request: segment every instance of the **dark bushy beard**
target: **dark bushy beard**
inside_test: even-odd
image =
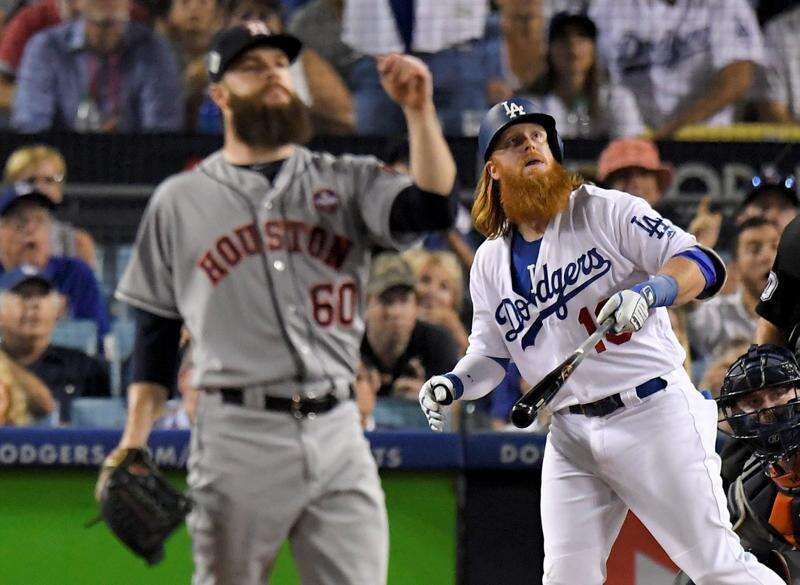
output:
[[[229,106],[231,110],[233,128],[239,139],[249,146],[259,148],[274,148],[288,144],[305,144],[312,138],[311,118],[308,107],[292,92],[289,104],[275,105],[266,105],[261,100],[261,96],[253,97],[240,97],[230,93]]]
[[[511,223],[518,225],[535,221],[547,221],[558,213],[566,208],[570,193],[574,188],[574,179],[563,166],[553,161],[549,168],[532,176],[523,176],[520,169],[504,172],[500,182],[500,196],[502,207],[507,218]]]

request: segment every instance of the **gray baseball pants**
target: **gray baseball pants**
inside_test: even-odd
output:
[[[388,563],[388,526],[384,497],[375,463],[360,427],[355,405],[350,400],[315,418],[295,419],[291,414],[257,409],[222,403],[219,393],[203,393],[200,399],[192,437],[188,481],[195,506],[187,521],[192,540],[195,569],[192,585],[261,585],[266,583],[279,548],[287,538],[303,585],[385,585]]]

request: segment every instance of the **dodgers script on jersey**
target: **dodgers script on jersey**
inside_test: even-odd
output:
[[[643,0],[593,0],[588,13],[601,33],[598,37],[598,54],[609,70],[611,81],[629,88],[636,97],[639,108],[647,125],[657,127],[672,117],[676,111],[698,97],[718,71],[737,61],[751,61],[757,64],[764,63],[764,51],[760,29],[754,12],[746,0],[678,0],[674,2]],[[711,126],[730,125],[733,121],[734,107],[729,105],[702,123]]]
[[[570,194],[569,208],[551,219],[542,239],[536,265],[528,267],[532,284],[530,301],[513,291],[511,272],[511,236],[485,241],[477,252],[471,272],[470,291],[474,306],[473,326],[467,353],[497,358],[511,358],[528,382],[535,383],[565,358],[598,327],[595,317],[610,295],[654,276],[671,257],[696,245],[695,238],[663,218],[642,199],[620,192],[584,185]],[[638,333],[609,334],[590,352],[553,401],[552,408],[556,410],[572,404],[592,402],[609,395],[630,389],[648,380],[681,367],[685,354],[672,330],[666,308],[657,308]]]
[[[220,152],[209,156],[194,170],[171,177],[157,189],[142,220],[133,257],[115,295],[135,307],[168,318],[183,319],[193,339],[198,386],[240,386],[287,381],[300,377],[277,320],[281,317],[306,369],[301,378],[309,382],[331,380],[346,389],[354,377],[364,328],[365,284],[368,277],[370,250],[377,245],[393,248],[403,245],[390,234],[389,211],[398,193],[412,184],[409,177],[390,170],[373,157],[334,156],[296,147],[271,184],[261,173],[227,163]],[[292,396],[290,384],[279,384],[273,394]],[[267,269],[271,275],[278,307],[271,302]]]

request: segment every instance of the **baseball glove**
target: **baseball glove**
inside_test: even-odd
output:
[[[164,543],[175,529],[180,526],[191,508],[191,500],[173,487],[159,471],[146,450],[118,448],[107,457],[102,466],[96,494],[101,506],[98,519],[104,520],[110,529],[129,549],[152,565],[159,563],[164,557]]]

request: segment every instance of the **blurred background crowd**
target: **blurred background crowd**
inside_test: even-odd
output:
[[[530,98],[555,118],[565,140],[603,142],[601,155],[577,168],[590,181],[641,196],[668,219],[694,233],[702,244],[717,248],[729,262],[730,278],[723,295],[670,313],[687,354],[685,366],[700,389],[716,394],[726,369],[755,336],[755,307],[767,280],[781,233],[800,208],[789,145],[777,159],[743,161],[753,168],[743,189],[696,201],[689,207],[677,196],[676,168],[658,150],[663,141],[755,135],[771,141],[800,139],[800,5],[789,0],[172,0],[0,0],[0,134],[42,133],[220,135],[221,113],[207,94],[206,54],[215,32],[233,24],[258,18],[273,30],[288,30],[304,42],[304,51],[291,69],[300,97],[310,107],[317,137],[386,136],[385,149],[376,153],[399,172],[408,171],[408,147],[393,138],[405,134],[403,114],[380,86],[374,56],[403,51],[423,58],[433,74],[435,104],[448,137],[473,137],[488,106],[516,94]],[[31,136],[5,158],[0,213],[0,424],[121,427],[133,325],[110,297],[131,245],[114,247],[116,270],[107,270],[108,252],[80,220],[69,223],[63,212],[71,161],[41,137]],[[449,371],[466,348],[471,322],[468,274],[481,237],[472,227],[469,215],[472,185],[462,184],[462,204],[454,230],[429,236],[422,244],[401,254],[377,251],[366,299],[366,328],[355,391],[365,429],[428,429],[416,402],[419,388],[427,377]],[[533,380],[522,380],[512,363],[504,383],[490,395],[453,413],[451,427],[464,430],[506,430],[511,405]],[[161,428],[189,428],[198,391],[191,384],[191,340],[185,339],[177,386],[181,393],[161,419]],[[546,416],[530,430],[546,430]]]

